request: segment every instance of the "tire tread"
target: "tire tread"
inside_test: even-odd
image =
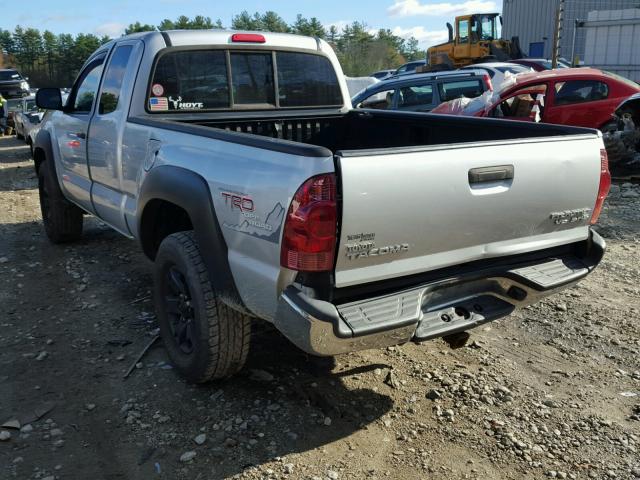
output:
[[[249,349],[251,334],[251,318],[247,315],[233,309],[218,299],[213,289],[206,266],[202,257],[193,231],[174,233],[165,239],[163,243],[169,239],[175,240],[186,255],[197,276],[205,303],[204,307],[208,322],[208,333],[205,338],[201,339],[204,347],[208,349],[208,362],[203,372],[198,376],[191,379],[196,383],[202,383],[231,376],[239,371],[245,364]]]

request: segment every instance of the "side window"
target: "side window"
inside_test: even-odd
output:
[[[124,45],[117,48],[113,54],[106,70],[102,86],[99,108],[99,114],[107,114],[116,110],[120,96],[122,84],[127,65],[133,48],[131,45]]]
[[[225,108],[230,108],[228,76],[225,51],[217,50],[209,51],[176,51],[163,54],[158,60],[149,92],[148,107],[151,112],[194,110]]]
[[[433,85],[422,85],[420,86],[414,86],[404,87],[399,90],[398,107],[401,110],[418,110],[422,107],[431,107],[433,102]]]
[[[536,86],[527,87],[525,91],[516,92],[511,96],[504,100],[498,105],[494,109],[491,116],[498,118],[503,117],[529,119],[534,120],[537,116],[533,108],[537,105],[538,109],[539,117],[542,117],[544,106],[544,96],[546,92],[546,85]]]
[[[459,43],[464,44],[468,43],[469,41],[469,21],[467,20],[462,20],[458,22],[458,29]]]
[[[555,84],[555,105],[565,105],[584,102],[602,100],[607,98],[609,94],[609,90],[607,84],[601,81],[585,80],[577,80],[573,81],[561,82]]]
[[[468,80],[446,81],[438,85],[440,97],[440,100],[443,102],[465,97],[466,98],[474,98],[483,94],[484,92],[484,88],[481,79],[477,78]]]
[[[82,74],[74,92],[72,92],[73,98],[73,106],[72,111],[78,113],[87,113],[91,112],[94,100],[97,94],[99,83],[103,68],[103,59],[102,59],[89,65]]]
[[[371,95],[356,105],[356,108],[363,108],[374,109],[387,110],[392,109],[393,105],[393,97],[395,92],[392,88],[391,90],[382,91]]]

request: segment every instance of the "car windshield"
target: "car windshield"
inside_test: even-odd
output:
[[[497,70],[503,73],[507,73],[508,72],[513,74],[528,73],[531,71],[529,67],[519,66],[514,65],[512,66],[506,66],[496,67],[496,71]]]
[[[20,74],[16,71],[0,71],[0,81],[20,80],[21,78]]]
[[[20,108],[20,104],[22,103],[22,100],[18,98],[19,99],[11,100],[7,100],[7,108],[8,108],[10,112],[14,112]]]
[[[537,62],[546,69],[552,69],[552,61],[548,60],[542,60]],[[570,68],[570,65],[558,59],[557,68]]]

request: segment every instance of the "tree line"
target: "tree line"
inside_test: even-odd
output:
[[[238,30],[284,32],[318,37],[327,40],[335,50],[346,74],[350,76],[363,76],[382,69],[396,67],[407,61],[424,58],[426,53],[420,49],[415,38],[405,39],[396,35],[389,29],[370,30],[364,22],[353,22],[340,30],[335,26],[327,28],[315,17],[308,18],[298,15],[293,23],[289,24],[274,11],[252,14],[244,11],[232,18],[230,28]],[[41,32],[36,28],[26,28],[17,25],[13,32],[0,28],[0,50],[4,55],[4,64],[0,67],[15,66],[25,75],[29,76],[32,86],[40,87],[51,86],[70,86],[87,57],[100,46],[111,39],[107,36],[99,37],[93,34],[55,34],[48,30]],[[166,19],[156,25],[144,24],[137,22],[130,24],[125,30],[125,34],[148,31],[182,29],[225,29],[220,19],[213,21],[210,17],[198,16],[192,18],[181,16],[174,20]]]

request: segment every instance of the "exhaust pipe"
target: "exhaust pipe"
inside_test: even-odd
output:
[[[448,344],[451,349],[458,349],[464,347],[467,343],[470,337],[470,333],[464,331],[442,337],[443,340]]]
[[[446,25],[448,30],[448,38],[449,38],[448,42],[453,42],[454,36],[453,30],[453,26],[449,23],[447,21]]]

